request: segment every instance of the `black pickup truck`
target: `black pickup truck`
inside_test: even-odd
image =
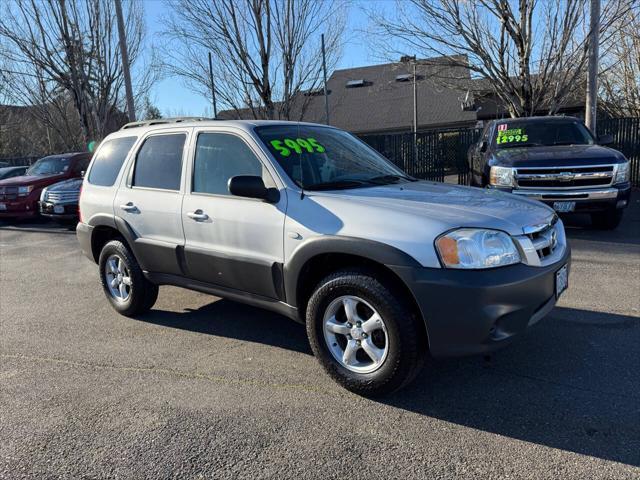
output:
[[[629,178],[629,162],[622,153],[605,146],[614,140],[609,134],[596,138],[580,120],[572,117],[549,116],[512,119],[492,120],[486,125],[478,143],[471,146],[468,153],[469,166],[472,174],[471,184],[475,186],[498,189],[540,200],[551,206],[559,213],[589,213],[596,228],[615,229],[620,222],[624,208],[628,205],[631,188]]]

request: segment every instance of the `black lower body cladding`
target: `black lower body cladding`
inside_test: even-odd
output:
[[[565,265],[570,265],[570,250],[568,246],[563,258],[555,264],[544,267],[534,267],[521,264],[485,270],[457,270],[390,266],[404,281],[414,296],[425,321],[431,355],[437,357],[468,355],[488,353],[508,344],[518,335],[547,314],[556,303],[556,272]]]

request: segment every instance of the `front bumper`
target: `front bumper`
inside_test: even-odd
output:
[[[65,220],[72,220],[78,218],[78,203],[69,203],[65,204],[59,203],[55,204],[50,202],[42,202],[38,202],[40,214],[47,217]],[[55,210],[63,210],[57,212]]]
[[[38,206],[36,201],[31,200],[27,198],[24,199],[0,200],[0,218],[30,218],[38,215]]]
[[[508,344],[515,338],[546,315],[556,303],[555,288],[556,272],[563,266],[570,263],[570,250],[568,245],[564,254],[558,262],[545,267],[535,267],[522,264],[486,270],[456,270],[408,267],[391,267],[410,289],[421,311],[426,326],[430,351],[433,357],[441,357],[480,354],[491,352]]]
[[[627,183],[605,188],[571,189],[512,189],[511,193],[542,201],[542,202],[552,207],[554,202],[561,201],[567,201],[576,202],[575,213],[585,212],[585,213],[615,209],[623,209],[628,205],[631,191],[631,184]]]

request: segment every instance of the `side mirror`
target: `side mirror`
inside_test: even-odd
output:
[[[608,145],[612,144],[614,140],[613,135],[609,134],[603,134],[605,135],[598,136],[598,143],[601,145]]]
[[[479,151],[483,153],[486,152],[488,145],[488,143],[487,142],[483,140],[480,144],[479,147]]]
[[[230,178],[228,182],[228,188],[231,194],[237,196],[260,199],[270,203],[277,203],[280,198],[280,194],[278,190],[274,188],[267,188],[264,183],[261,177],[257,176],[241,175]]]

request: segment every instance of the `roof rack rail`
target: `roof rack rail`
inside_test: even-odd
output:
[[[172,118],[166,118],[150,120],[146,120],[134,122],[130,122],[122,126],[120,130],[122,130],[146,126],[147,126],[178,123],[189,122],[206,121],[211,120],[215,120],[214,118],[200,117],[176,117]]]

